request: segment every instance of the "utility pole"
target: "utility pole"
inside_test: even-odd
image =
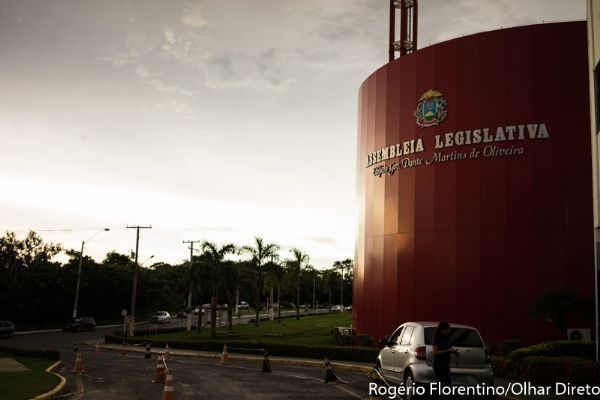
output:
[[[192,285],[190,281],[189,287],[187,304],[190,311],[188,315],[187,322],[187,331],[190,332],[192,323],[191,324],[192,306],[192,291],[191,289]],[[194,243],[201,243],[200,239],[195,241],[183,241],[184,244],[190,244],[190,270],[193,264],[193,259]],[[202,309],[199,309],[199,331],[201,331],[201,327],[200,325],[201,321]],[[191,275],[190,278],[191,280]]]
[[[137,289],[138,269],[139,240],[140,229],[151,229],[153,226],[127,226],[128,229],[132,228],[136,229],[136,244],[135,259],[133,280],[132,297],[131,303],[130,326],[130,336],[133,337],[135,330],[135,310]]]

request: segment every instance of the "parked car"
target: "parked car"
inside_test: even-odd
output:
[[[243,301],[241,301],[239,305],[238,304],[239,309],[249,309],[249,304],[247,302]]]
[[[10,338],[10,337],[14,335],[15,330],[14,325],[11,321],[0,321],[0,336],[6,336]]]
[[[405,388],[414,385],[425,385],[429,387],[430,383],[436,382],[433,370],[433,356],[432,341],[438,322],[406,322],[398,327],[391,335],[384,340],[384,347],[379,353],[376,363],[376,368],[385,380],[403,384]],[[453,384],[470,386],[480,384],[493,385],[494,380],[490,357],[486,352],[484,343],[477,329],[471,326],[456,324],[451,324],[451,333],[449,339],[452,347],[458,349],[458,355],[452,354],[451,359],[451,375]]]
[[[152,316],[151,320],[154,322],[159,323],[167,323],[169,322],[171,317],[168,311],[158,311]]]
[[[343,306],[341,305],[333,305],[330,310],[332,311],[330,312],[341,312],[343,310]]]
[[[67,321],[63,327],[63,331],[67,332],[68,331],[81,331],[86,330],[93,331],[96,326],[95,320],[91,317],[81,317],[73,318]]]

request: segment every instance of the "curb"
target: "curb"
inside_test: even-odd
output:
[[[60,379],[59,383],[55,388],[48,392],[37,396],[31,400],[40,400],[47,399],[53,397],[57,395],[64,390],[67,383],[66,378],[54,372],[52,372],[62,365],[62,361],[57,361],[56,363],[46,369],[46,373],[47,372],[56,376]]]
[[[324,361],[309,359],[291,359],[271,356],[269,359],[271,364],[290,365],[309,366],[324,367]],[[197,352],[193,353],[185,352],[180,352],[176,350],[170,349],[171,357],[175,356],[180,357],[214,359],[219,360],[222,353]],[[353,371],[369,373],[373,368],[372,366],[351,364],[340,362],[331,362],[332,366],[338,369],[353,370]],[[228,354],[228,360],[249,361],[255,361],[258,363],[262,363],[264,359],[263,356],[244,356]],[[100,345],[100,348],[111,351],[120,351],[121,347],[117,345],[105,345]],[[128,347],[128,351],[142,354],[146,350],[135,346]],[[162,353],[161,351],[152,351],[151,353],[156,355]]]

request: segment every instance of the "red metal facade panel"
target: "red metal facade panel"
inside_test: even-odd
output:
[[[477,325],[488,340],[517,339],[532,342],[559,337],[559,331],[545,321],[527,320],[526,315],[533,300],[548,288],[572,287],[585,297],[593,297],[594,287],[590,141],[586,33],[585,21],[512,28],[465,37],[425,48],[381,67],[362,84],[359,95],[357,191],[359,210],[354,281],[353,323],[357,330],[378,339],[406,320],[447,320]],[[431,89],[440,93],[446,104],[438,103],[438,110],[445,108],[447,116],[436,125],[420,128],[416,123],[417,102]],[[476,143],[476,132],[490,142]],[[578,328],[591,324],[577,321]]]

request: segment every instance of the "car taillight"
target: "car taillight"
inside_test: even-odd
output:
[[[426,360],[426,346],[416,347],[414,354],[417,359],[422,360]]]
[[[491,362],[491,356],[487,350],[485,352],[485,360],[486,364],[492,363]]]

